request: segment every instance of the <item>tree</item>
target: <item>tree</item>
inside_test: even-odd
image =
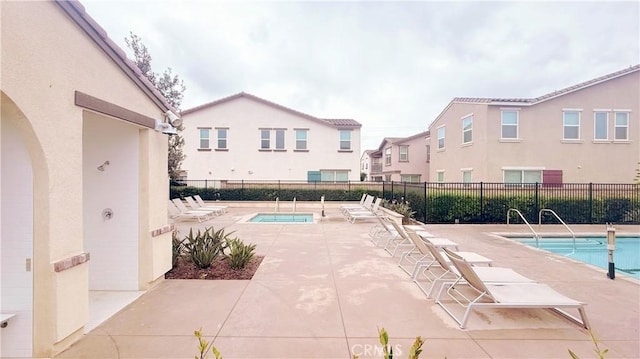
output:
[[[181,104],[186,87],[178,75],[174,75],[170,67],[165,70],[162,74],[155,73],[151,66],[151,56],[140,38],[131,31],[129,37],[124,39],[129,49],[133,51],[134,57],[134,61],[142,73],[166,99],[167,101],[175,110],[180,111]],[[183,129],[183,125],[177,128],[178,135],[169,136],[168,143],[168,172],[170,179],[175,180],[179,178],[180,167],[185,157],[183,152],[184,140],[180,133]]]

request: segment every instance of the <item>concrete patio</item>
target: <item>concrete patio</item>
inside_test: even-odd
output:
[[[594,347],[587,331],[567,320],[546,310],[485,310],[473,313],[466,329],[462,330],[432,299],[428,299],[397,265],[398,260],[370,242],[367,231],[376,223],[369,221],[350,224],[343,219],[336,204],[328,204],[327,215],[316,224],[263,224],[237,223],[240,219],[253,212],[270,212],[273,208],[259,208],[253,203],[232,204],[228,213],[204,223],[182,222],[176,224],[183,234],[191,227],[226,227],[244,241],[257,244],[257,253],[265,257],[256,275],[249,281],[165,280],[88,333],[56,358],[192,358],[198,353],[194,330],[201,328],[205,338],[211,339],[224,358],[351,358],[354,353],[361,358],[382,358],[377,336],[377,328],[387,328],[396,358],[406,358],[415,336],[426,339],[421,358],[569,358],[568,348],[583,358],[595,358]],[[613,281],[607,278],[604,270],[525,246],[496,236],[493,232],[527,232],[522,226],[486,225],[429,225],[428,230],[434,235],[448,238],[460,244],[460,249],[479,253],[493,259],[495,266],[509,267],[530,278],[549,285],[567,296],[588,303],[586,309],[595,334],[601,341],[601,347],[610,349],[607,358],[640,358],[640,281],[619,275]],[[575,232],[605,233],[605,226],[572,226]],[[316,204],[298,203],[299,211],[321,212]],[[640,233],[640,227],[617,227],[620,233]],[[549,226],[544,230],[561,232],[558,227]]]

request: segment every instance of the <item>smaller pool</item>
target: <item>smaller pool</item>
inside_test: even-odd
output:
[[[313,213],[259,213],[253,217],[247,222],[258,223],[313,223]]]

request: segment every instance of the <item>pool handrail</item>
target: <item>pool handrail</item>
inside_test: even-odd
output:
[[[539,211],[538,220],[539,218],[538,225],[539,226],[541,226],[542,213],[544,212],[548,212],[554,215],[567,230],[571,233],[573,242],[573,252],[571,253],[575,253],[576,249],[576,238],[575,234],[570,228],[560,217],[556,212],[550,209],[544,208]]]
[[[517,213],[519,216],[524,222],[528,227],[533,234],[536,242],[536,247],[539,247],[539,236],[537,233],[522,214],[519,210],[514,208],[510,208],[507,212],[507,214],[506,221],[508,226],[510,224],[509,221],[510,214],[512,211]]]

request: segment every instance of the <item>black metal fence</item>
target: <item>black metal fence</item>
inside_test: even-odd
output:
[[[267,181],[240,180],[234,181],[188,180],[172,184],[172,194],[181,192],[181,188],[189,188],[196,192],[203,192],[211,197],[215,194],[216,198],[231,200],[272,200],[277,197],[283,200],[291,200],[296,197],[300,200],[316,200],[324,194],[327,201],[358,200],[362,193],[371,193],[389,200],[406,201],[415,213],[414,218],[427,223],[505,223],[507,212],[510,208],[518,209],[529,223],[538,223],[540,210],[550,209],[557,213],[566,223],[583,224],[617,223],[640,224],[640,184],[615,184],[581,183],[548,184],[540,183],[521,184],[477,182],[473,183],[449,183],[365,182],[355,181],[333,182],[283,181],[279,180]],[[542,223],[555,223],[556,219],[543,211]],[[521,219],[514,216],[509,220],[516,223]]]

